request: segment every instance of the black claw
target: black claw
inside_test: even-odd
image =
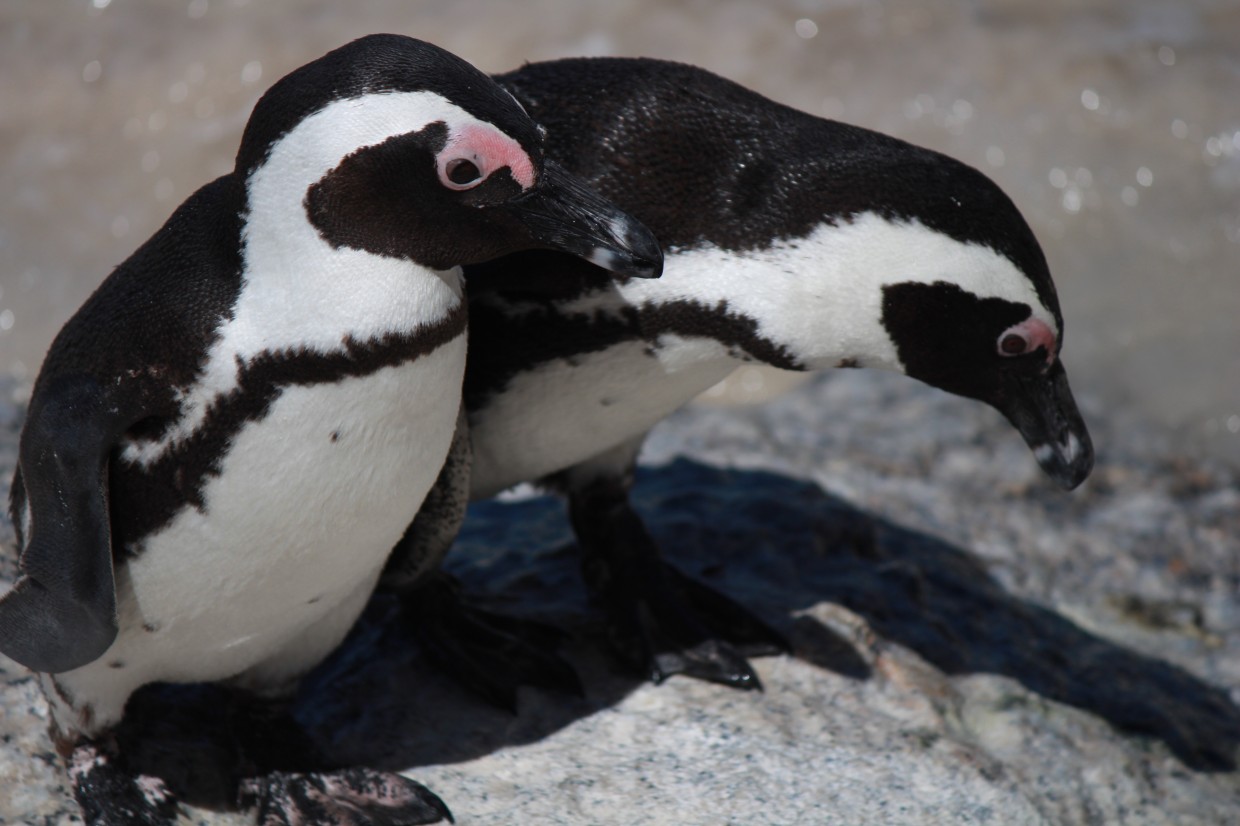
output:
[[[454,823],[454,818],[444,802],[426,787],[400,775],[361,767],[355,767],[335,772],[315,773],[291,773],[275,772],[243,782],[240,803],[243,808],[256,808],[259,826],[294,826],[298,824],[332,824],[336,826],[418,826],[446,821]]]
[[[81,743],[76,747],[71,757],[70,772],[74,795],[82,811],[84,823],[88,826],[173,826],[179,806],[177,799],[157,777],[131,775],[126,769],[111,744],[90,741]]]
[[[461,596],[459,586],[444,573],[402,595],[404,618],[430,658],[463,685],[494,705],[516,714],[518,687],[523,685],[584,697],[584,689],[574,668],[550,650],[564,638],[565,633],[551,626],[526,619],[506,617],[467,605]]]
[[[675,652],[662,652],[653,654],[652,679],[657,685],[675,673],[744,690],[764,690],[761,682],[751,665],[733,646],[719,640],[712,639],[690,648]]]
[[[666,564],[652,538],[631,506],[623,480],[601,479],[592,486],[569,493],[569,512],[583,556],[583,572],[588,585],[608,616],[608,639],[623,659],[658,683],[676,673],[745,690],[762,690],[761,682],[745,657],[784,653],[792,649],[785,637],[738,603]]]
[[[746,657],[786,652],[789,646],[782,636],[732,600],[660,563],[658,576],[635,577],[623,576],[612,578],[608,590],[600,596],[608,615],[608,639],[623,659],[637,669],[646,671],[656,685],[676,673],[744,690],[762,690],[762,683]]]
[[[698,615],[716,635],[729,641],[747,656],[756,657],[791,653],[792,647],[788,639],[749,610],[722,593],[707,586],[687,576],[669,564],[665,564],[664,569],[695,610]]]

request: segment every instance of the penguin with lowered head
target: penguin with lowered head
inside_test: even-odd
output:
[[[521,482],[537,483],[566,495],[588,586],[605,611],[610,639],[626,663],[658,682],[677,672],[746,689],[760,686],[746,656],[785,649],[782,637],[740,604],[667,565],[628,499],[635,457],[653,425],[747,362],[806,372],[840,367],[888,369],[994,407],[1012,423],[1050,478],[1071,490],[1090,473],[1094,453],[1061,359],[1065,326],[1054,284],[1039,243],[1011,199],[988,177],[957,160],[882,134],[796,111],[699,68],[651,59],[595,58],[535,63],[496,78],[547,131],[547,153],[653,229],[665,251],[665,273],[659,281],[615,283],[569,255],[527,251],[467,269],[471,319],[465,398],[472,454],[468,477],[439,485],[480,500]],[[536,659],[511,658],[512,668],[499,668],[497,652],[521,650],[502,629],[494,648],[448,647],[477,689],[493,697],[511,696],[513,683],[529,682]],[[421,515],[388,566],[440,558],[455,531]]]

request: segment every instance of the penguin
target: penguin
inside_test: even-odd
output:
[[[566,255],[524,252],[467,269],[471,327],[464,393],[472,451],[468,496],[483,499],[519,483],[532,481],[566,496],[587,583],[607,615],[609,638],[625,661],[657,682],[676,672],[741,688],[761,687],[747,657],[787,649],[784,639],[750,611],[668,566],[628,500],[634,462],[645,435],[656,423],[747,362],[797,371],[854,368],[888,369],[995,408],[1013,424],[1049,476],[1068,490],[1080,485],[1092,468],[1093,447],[1061,360],[1065,324],[1043,250],[1017,208],[992,180],[962,162],[883,134],[798,112],[699,68],[651,59],[589,58],[538,63],[495,77],[547,131],[547,153],[650,227],[665,250],[665,271],[660,281],[613,283]],[[484,692],[504,694],[504,686],[484,686]],[[423,558],[444,552],[419,548]]]
[[[114,734],[131,694],[148,682],[219,683],[261,701],[289,696],[299,678],[337,646],[366,604],[389,552],[403,533],[447,457],[460,409],[468,317],[460,267],[522,249],[548,248],[583,257],[624,277],[657,277],[662,255],[650,231],[545,157],[541,134],[517,100],[470,64],[429,43],[398,35],[369,35],[289,73],[261,96],[245,128],[233,171],[197,190],[134,255],[117,267],[58,333],[37,376],[22,433],[10,504],[20,550],[20,578],[0,600],[0,651],[36,672],[50,707],[52,735],[88,824],[171,824],[178,797],[161,776],[135,772]],[[261,823],[429,823],[452,818],[439,797],[411,779],[362,767],[320,771],[252,770],[253,754],[225,771],[233,804],[257,809]]]

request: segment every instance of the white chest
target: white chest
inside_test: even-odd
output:
[[[737,366],[720,343],[705,339],[668,339],[656,355],[650,355],[645,342],[628,342],[575,359],[573,364],[558,359],[516,376],[484,409],[469,412],[474,455],[471,473],[471,498],[485,498],[517,483],[534,480],[581,462],[650,430],[656,423],[728,375]]]
[[[192,682],[236,679],[252,689],[283,690],[337,646],[363,609],[388,554],[412,518],[443,463],[454,432],[466,349],[463,335],[418,360],[338,382],[284,389],[263,419],[247,424],[235,437],[218,474],[204,485],[202,509],[184,506],[167,527],[147,537],[142,554],[117,569],[119,636],[102,658],[56,677],[57,683],[91,713],[86,719],[58,702],[52,710],[61,729],[93,732],[119,720],[131,691],[150,681]]]
[[[99,688],[122,703],[129,690],[148,681],[213,681],[264,668],[278,681],[310,668],[337,644],[360,612],[384,562],[435,479],[449,448],[459,408],[466,344],[463,333],[426,352],[407,349],[352,376],[348,369],[298,385],[275,369],[267,379],[276,389],[260,416],[240,423],[213,471],[201,480],[200,507],[182,505],[167,525],[142,539],[140,554],[117,570],[120,635],[102,659],[85,667],[73,682]],[[270,269],[244,287],[231,318],[220,328],[199,381],[181,395],[182,418],[157,441],[131,444],[120,458],[140,468],[165,460],[211,421],[236,393],[252,392],[242,375],[271,353],[323,360],[339,357],[348,342],[381,342],[391,335],[417,336],[430,325],[444,324],[461,299],[456,272],[436,274],[399,262],[342,250],[321,255],[303,275],[307,289],[280,290],[281,276]],[[353,289],[332,288],[330,278],[353,283]]]
[[[147,539],[143,554],[126,566],[120,585],[123,634],[132,632],[144,658],[158,661],[156,679],[220,679],[270,658],[307,627],[333,613],[331,649],[355,618],[360,605],[342,612],[342,600],[369,588],[439,471],[454,429],[465,349],[462,337],[417,361],[331,384],[284,388],[263,420],[249,424],[238,433],[217,475],[204,487],[204,509],[183,508],[167,528]]]

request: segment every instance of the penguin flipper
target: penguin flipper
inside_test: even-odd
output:
[[[59,376],[35,395],[22,435],[18,471],[14,479],[14,522],[28,530],[20,560],[21,577],[0,602],[0,652],[35,671],[57,673],[83,666],[101,656],[115,639],[118,629],[107,485],[107,461],[116,437],[133,419],[130,410],[116,401],[119,394],[87,375]],[[29,509],[26,520],[17,511],[19,506]]]
[[[569,490],[569,513],[583,556],[583,570],[589,587],[608,615],[608,638],[621,657],[659,683],[676,673],[741,689],[761,689],[761,682],[746,657],[781,653],[792,650],[785,637],[736,601],[685,575],[664,561],[658,548],[629,502],[627,487],[621,478],[601,477],[585,487]]]

